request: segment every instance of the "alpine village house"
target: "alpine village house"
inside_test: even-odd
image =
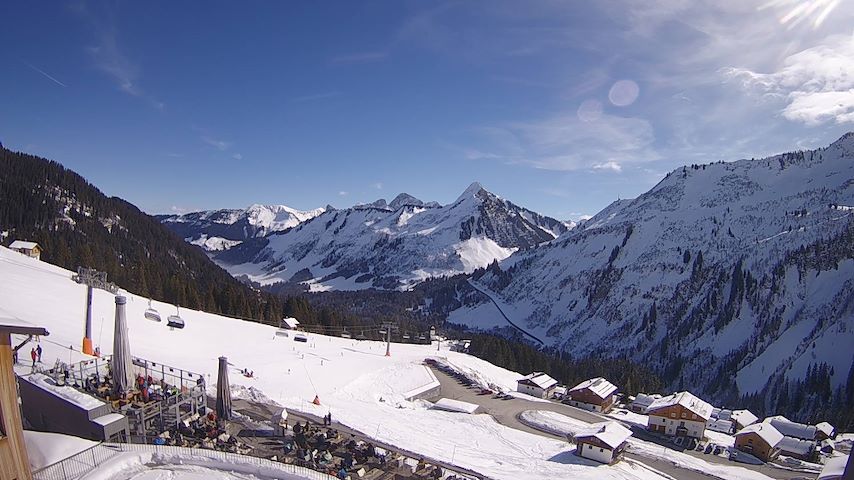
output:
[[[677,393],[657,399],[650,404],[647,410],[649,416],[648,425],[649,430],[667,435],[689,437],[700,439],[704,437],[707,422],[711,416],[713,408],[710,404],[698,398],[688,391]]]

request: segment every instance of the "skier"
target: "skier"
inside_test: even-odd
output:
[[[42,348],[40,344],[38,344],[36,350],[39,364],[40,363],[42,362]]]

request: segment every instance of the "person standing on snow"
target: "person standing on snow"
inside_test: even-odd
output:
[[[36,351],[34,347],[31,351],[32,364],[33,368],[35,367],[38,356],[38,355]]]
[[[42,348],[40,344],[38,344],[36,348],[37,356],[37,360],[40,364],[42,361]]]

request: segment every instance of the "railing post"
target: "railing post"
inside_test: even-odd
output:
[[[63,475],[63,479],[66,480],[68,478],[66,473],[64,461],[60,463]]]

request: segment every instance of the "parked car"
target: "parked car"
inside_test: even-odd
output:
[[[722,448],[719,446],[715,446],[714,451],[714,455],[720,455],[722,452]]]
[[[714,445],[713,443],[709,443],[706,447],[704,451],[705,454],[707,454],[711,453],[714,449]]]

